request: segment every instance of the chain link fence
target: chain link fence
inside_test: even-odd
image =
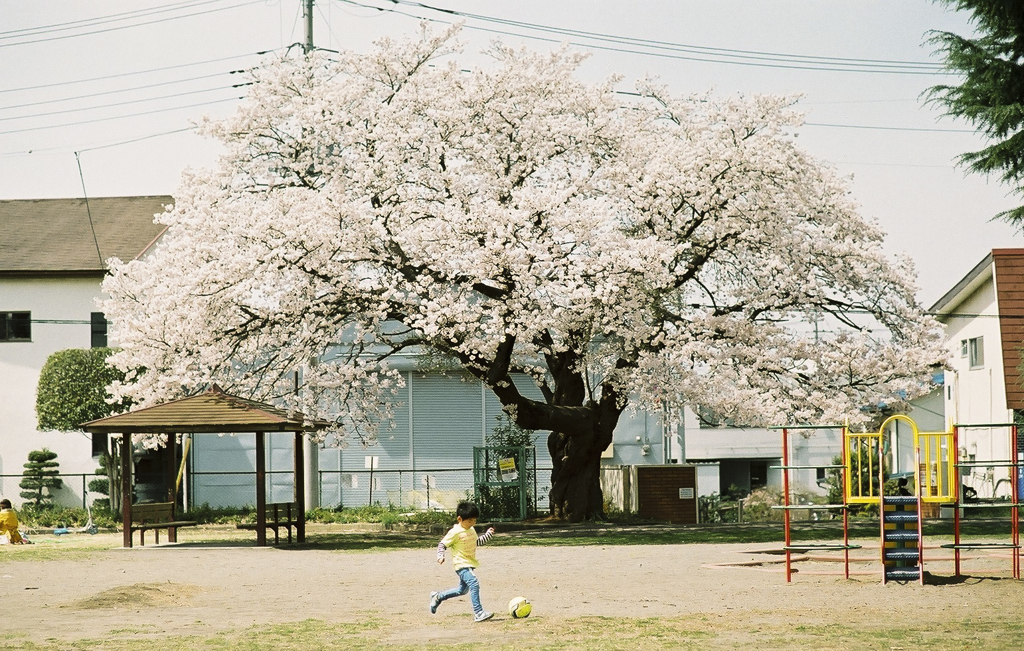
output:
[[[61,473],[58,477],[62,480],[63,484],[61,488],[52,492],[56,504],[67,507],[85,508],[87,503],[91,504],[95,499],[105,498],[107,496],[88,491],[88,483],[94,479],[99,478],[106,479],[106,476],[98,475],[94,473]],[[5,474],[0,476],[0,498],[10,499],[17,508],[26,500],[20,497],[21,489],[19,485],[24,478],[22,474]]]
[[[347,471],[343,470],[320,470],[318,474],[319,502],[323,508],[359,507],[377,504],[385,506],[390,505],[409,510],[434,510],[453,511],[460,501],[474,498],[474,472],[472,467],[451,469]],[[189,508],[206,503],[215,508],[221,506],[240,507],[253,505],[255,497],[255,473],[250,471],[236,472],[189,472]],[[93,473],[60,473],[64,485],[54,493],[56,503],[63,506],[85,508],[86,504],[107,496],[90,492],[87,485],[94,479],[107,477]],[[268,471],[268,501],[289,501],[293,499],[293,473],[289,471]],[[547,513],[551,468],[537,468],[530,490],[537,513]],[[24,475],[0,475],[0,498],[10,499],[18,508],[22,503],[20,483]]]
[[[470,467],[455,469],[394,470],[353,471],[333,470],[319,472],[320,504],[326,508],[367,506],[372,504],[391,505],[410,510],[436,510],[453,511],[460,501],[474,498],[474,470]],[[548,492],[550,488],[550,469],[536,468],[535,480],[529,488],[538,512],[546,512],[548,508]]]

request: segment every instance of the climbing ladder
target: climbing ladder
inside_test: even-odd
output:
[[[883,572],[883,583],[890,581],[908,581],[915,580],[923,583],[923,543],[921,511],[918,497],[910,495],[890,496],[882,495],[880,504],[881,524],[881,548]]]
[[[904,415],[894,415],[883,422],[878,432],[878,495],[881,535],[882,582],[897,581],[917,581],[924,585],[923,517],[926,504],[936,510],[939,504],[949,501],[954,494],[957,481],[955,462],[955,438],[952,432],[920,432],[912,419]],[[882,488],[886,482],[884,437],[888,426],[902,420],[909,424],[913,433],[914,449],[914,466],[916,470],[916,495],[884,495]]]

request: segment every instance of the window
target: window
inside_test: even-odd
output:
[[[94,458],[99,457],[108,450],[108,434],[104,433],[92,433],[92,448],[91,453]]]
[[[968,340],[968,350],[969,368],[973,369],[984,367],[984,358],[983,337],[976,337]]]
[[[751,490],[762,487],[767,486],[767,467],[768,465],[766,461],[752,461],[750,464],[750,488]]]
[[[0,312],[0,341],[31,341],[31,312]]]
[[[100,348],[107,347],[107,322],[103,313],[92,312],[91,315],[91,348]]]
[[[968,339],[964,339],[960,341],[960,357],[968,357]]]

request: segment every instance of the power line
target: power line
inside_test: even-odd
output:
[[[142,85],[67,97],[4,106],[0,107],[0,111],[54,104],[123,93],[191,82],[232,74],[237,71],[229,71],[188,78]],[[125,100],[128,102],[145,100]],[[46,112],[34,115],[47,115]],[[242,84],[236,84],[231,87],[237,87]],[[87,107],[83,110],[96,107]]]
[[[10,43],[0,43],[0,48],[69,39],[83,36],[109,32],[165,22],[233,9],[255,4],[262,4],[264,0],[248,0],[234,5],[189,13],[184,15],[167,17],[125,25],[59,36],[54,36]],[[208,0],[213,3],[223,0]],[[1,38],[16,38],[15,35]]]
[[[42,154],[64,154],[77,151],[81,153],[114,147],[168,135],[192,131],[194,130],[194,126],[189,126],[181,128],[149,134],[124,140],[84,147],[72,148],[68,146],[52,147],[39,149],[16,151],[0,152],[0,156],[20,156]]]
[[[233,97],[194,104],[175,107],[170,107],[118,116],[105,117],[59,124],[25,128],[5,131],[0,131],[0,135],[6,135],[55,128],[59,128],[121,119],[148,115],[205,106],[244,99],[243,97]]]
[[[0,93],[18,92],[46,88],[92,82],[164,71],[233,60],[255,56],[261,56],[274,51],[273,49],[254,53],[221,58],[144,70],[83,79],[79,79],[32,86],[8,89],[0,89]]]
[[[700,46],[613,35],[504,19],[435,7],[423,3],[404,0],[387,0],[395,5],[411,6],[458,17],[565,36],[664,51],[642,51],[587,42],[569,41],[573,44],[595,49],[665,58],[760,67],[838,72],[855,72],[926,75],[941,74],[943,65],[923,62],[803,55]],[[561,42],[556,39],[468,25],[469,29],[550,42]],[[423,17],[394,9],[363,4],[352,0],[337,0],[350,5],[420,19]],[[450,25],[450,21],[434,21]]]
[[[188,127],[162,132],[112,143],[79,149],[79,152],[85,152],[114,147],[150,139],[162,136],[191,131],[193,131],[195,127]]]
[[[81,27],[93,26],[99,24],[103,24],[129,18],[155,14],[185,8],[217,2],[222,0],[191,0],[184,2],[179,2],[168,5],[159,6],[85,19],[35,27],[11,30],[0,32],[0,39],[12,38],[20,36],[31,36]]]
[[[969,129],[920,128],[908,127],[895,127],[864,125],[849,125],[830,123],[826,123],[804,122],[804,126],[856,129],[917,132],[948,133],[978,133],[977,130]]]
[[[246,84],[240,84],[232,86],[212,88],[178,92],[170,95],[166,95],[148,98],[137,99],[86,107],[79,107],[59,110],[28,115],[5,117],[0,118],[0,122],[29,119],[71,113],[77,113],[87,111],[118,107],[148,102],[175,98],[189,95],[193,95],[214,92],[237,88]]]

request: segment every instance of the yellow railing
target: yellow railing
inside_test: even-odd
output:
[[[950,502],[956,500],[955,473],[955,457],[951,456],[953,452],[953,432],[920,432],[915,437],[915,445],[917,452],[918,475],[917,479],[918,493],[924,502]]]
[[[914,435],[915,457],[917,468],[917,494],[926,502],[948,502],[956,499],[955,474],[955,459],[951,456],[953,449],[953,432],[919,432],[913,420],[906,416],[896,415],[885,420],[877,432],[854,433],[847,431],[844,444],[845,484],[846,503],[878,503],[883,486],[880,479],[890,471],[888,467],[883,474],[878,467],[886,463],[885,456],[882,452],[888,425],[895,420],[903,420],[911,426]]]
[[[846,503],[877,503],[879,499],[879,489],[877,482],[880,461],[879,448],[882,438],[879,432],[854,433],[847,431],[844,451],[846,470],[844,474]]]

